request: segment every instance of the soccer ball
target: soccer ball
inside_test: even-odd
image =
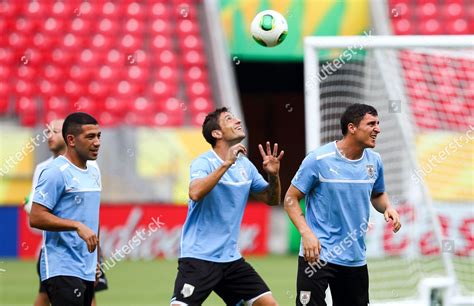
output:
[[[288,28],[287,22],[284,16],[278,12],[271,10],[266,10],[257,14],[254,18],[251,24],[251,33],[254,40],[261,45],[267,47],[273,47],[280,44],[287,36]]]

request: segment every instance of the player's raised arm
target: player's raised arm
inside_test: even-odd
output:
[[[284,155],[284,151],[281,151],[278,155],[278,144],[276,143],[274,144],[273,153],[271,149],[270,142],[266,142],[266,152],[264,151],[263,146],[259,143],[259,150],[263,160],[263,164],[262,164],[264,171],[268,174],[268,178],[269,186],[263,191],[259,193],[254,193],[252,194],[255,199],[263,202],[269,205],[275,206],[280,204],[281,194],[281,187],[279,173],[280,166],[280,162]]]
[[[226,158],[222,164],[217,169],[210,173],[205,177],[192,179],[192,180],[189,186],[189,195],[190,199],[196,202],[200,200],[210,192],[219,181],[225,173],[236,160],[239,154],[247,155],[247,150],[244,145],[239,143],[229,148],[227,153]],[[191,169],[191,178],[194,175],[199,175],[200,168],[195,170]]]
[[[291,184],[285,196],[284,203],[284,208],[288,215],[291,220],[299,232],[302,238],[302,244],[304,253],[304,257],[306,261],[312,263],[319,259],[320,249],[321,251],[321,245],[318,239],[309,227],[307,223],[303,212],[299,204],[300,200],[305,196],[302,192],[292,185]]]

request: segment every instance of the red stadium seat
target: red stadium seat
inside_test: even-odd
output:
[[[32,19],[25,17],[21,17],[17,18],[14,26],[14,30],[19,34],[24,34],[31,35],[31,33],[35,30],[38,25],[38,21],[34,19]]]
[[[74,53],[70,52],[68,52],[64,49],[60,48],[55,48],[51,53],[51,62],[57,66],[57,67],[61,67],[65,65],[65,63],[69,63],[74,62],[75,58]]]
[[[93,68],[85,65],[72,65],[69,70],[69,78],[74,81],[81,82],[87,82],[91,79],[93,72]]]
[[[3,65],[12,64],[14,60],[14,54],[11,49],[6,48],[2,46],[0,46],[0,64]],[[19,63],[18,58],[15,62],[16,66]]]
[[[118,24],[112,19],[110,18],[103,18],[99,21],[98,26],[98,33],[100,33],[108,37],[113,37],[117,35],[119,28]]]
[[[183,61],[184,65],[189,66],[196,66],[194,65],[200,66],[204,66],[206,63],[206,59],[203,52],[202,52],[195,50],[187,50],[183,55]]]
[[[9,104],[9,99],[10,87],[7,81],[0,81],[0,113],[4,113],[8,110]]]
[[[170,11],[167,4],[163,2],[157,2],[150,4],[149,11],[150,19],[153,20],[157,19],[161,19],[165,20],[170,18]]]
[[[448,34],[457,35],[463,35],[470,34],[470,32],[469,25],[466,19],[461,18],[457,18],[457,19],[452,20],[447,23],[447,32]]]
[[[59,111],[47,110],[49,111],[45,111],[44,122],[50,122],[54,120],[60,119],[64,119],[69,113],[69,111]]]
[[[151,47],[154,52],[166,50],[172,50],[173,48],[173,44],[170,36],[169,35],[159,34],[155,34],[151,41]]]
[[[109,94],[110,92],[110,87],[108,84],[99,82],[94,80],[88,84],[88,90],[89,96],[93,97],[96,100],[105,100]]]
[[[17,77],[20,79],[30,82],[36,77],[37,73],[37,72],[32,66],[26,65],[20,65],[17,70]]]
[[[161,34],[169,36],[174,30],[171,25],[167,19],[158,19],[160,18],[156,19],[152,22],[150,30],[152,35]]]
[[[39,19],[43,17],[46,13],[46,6],[45,2],[39,1],[32,1],[27,4],[26,3],[25,9],[23,13],[27,18],[32,19]]]
[[[198,66],[192,66],[185,70],[185,74],[184,79],[185,77],[186,82],[200,81],[207,82],[208,78],[208,75],[206,69],[202,67]]]
[[[92,23],[90,20],[80,17],[75,17],[72,21],[70,29],[72,33],[76,35],[83,36],[90,35],[90,32],[91,34],[93,29],[92,27]]]
[[[128,18],[136,18],[142,20],[146,14],[144,5],[141,5],[142,1],[133,1],[131,2],[126,4],[124,9],[124,13],[127,19]]]
[[[131,34],[133,36],[141,36],[144,30],[145,25],[144,25],[143,21],[135,18],[130,18],[132,19],[127,20],[124,26],[123,32],[127,34]]]
[[[129,65],[124,71],[123,78],[124,78],[132,83],[143,86],[145,86],[148,80],[149,74],[149,70],[145,68],[141,67],[137,65]]]
[[[110,50],[115,43],[114,39],[110,37],[100,33],[93,35],[92,42],[92,47],[94,51],[99,53],[104,54],[109,50]]]
[[[27,46],[28,48],[29,41],[26,35],[20,34],[16,32],[9,34],[8,44],[11,45],[9,46],[17,50],[24,50]]]
[[[435,3],[431,2],[428,2],[424,4],[417,7],[417,14],[420,19],[426,19],[437,18],[438,12],[438,7]]]
[[[424,20],[419,23],[419,33],[423,35],[441,35],[443,32],[443,30],[440,23],[437,19],[426,19],[428,20]]]
[[[15,91],[16,95],[21,97],[24,96],[32,96],[35,91],[36,93],[36,88],[33,82],[29,82],[24,80],[19,80],[18,79],[15,85]]]
[[[136,36],[134,36],[130,34],[126,34],[121,38],[119,46],[120,50],[126,53],[132,53],[136,50],[141,48],[142,46],[142,42],[140,38]]]
[[[206,97],[210,95],[211,90],[210,89],[209,84],[204,83],[204,82],[197,81],[188,84],[187,92],[189,97],[206,96]]]
[[[180,114],[172,115],[170,115],[164,112],[159,112],[154,115],[152,120],[152,124],[156,126],[179,126],[183,125],[184,119],[184,113]]]
[[[199,112],[192,115],[192,120],[191,120],[193,125],[198,127],[202,126],[202,125],[207,114],[206,112]]]
[[[6,96],[0,96],[0,116],[4,115],[8,111],[9,107],[9,100],[8,96],[4,95]],[[1,82],[0,85],[1,87]]]
[[[160,80],[168,83],[172,83],[177,84],[178,82],[178,71],[172,67],[170,66],[160,66],[156,72],[155,77],[156,80]]]
[[[164,49],[166,50],[159,51],[155,54],[153,58],[152,58],[155,64],[159,66],[165,65],[173,67],[177,67],[177,59],[175,53],[170,50]]]
[[[179,42],[180,46],[182,50],[194,49],[201,50],[203,49],[203,43],[199,35],[196,35],[190,34],[183,37],[180,37]]]
[[[175,86],[170,83],[165,82],[161,81],[154,81],[152,84],[151,91],[150,89],[150,94],[153,98],[158,100],[160,99],[164,99],[170,97],[176,96],[178,92],[178,87]]]
[[[9,80],[12,75],[12,69],[7,65],[0,64],[0,82],[5,82],[9,81]]]
[[[189,19],[196,20],[198,16],[197,17],[197,12],[195,7],[184,1],[179,1],[175,6],[175,15],[178,20],[183,19]]]
[[[459,3],[453,2],[442,7],[442,15],[443,15],[445,19],[450,20],[462,17],[464,13],[464,11],[461,3]]]
[[[127,99],[121,98],[120,99],[115,97],[107,97],[104,101],[104,111],[106,111],[113,114],[118,117],[123,117],[128,110]]]
[[[97,108],[95,104],[90,98],[85,97],[81,97],[77,99],[73,104],[74,111],[86,112],[87,113],[92,114],[96,114],[97,112]]]
[[[210,98],[204,97],[196,97],[192,99],[191,99],[189,104],[191,112],[193,113],[197,113],[201,112],[208,113],[214,108],[214,104]]]
[[[138,97],[137,99],[131,100],[128,108],[130,112],[140,115],[144,115],[151,114],[155,113],[156,109],[155,103],[143,97]]]
[[[199,27],[197,21],[196,21],[189,19],[181,19],[183,20],[178,20],[177,29],[179,35],[195,34],[199,33]]]
[[[69,33],[64,36],[62,43],[62,46],[66,52],[71,53],[79,51],[77,50],[82,50],[84,47],[84,38],[79,36],[77,36],[71,33]]]
[[[109,18],[114,18],[121,15],[120,13],[118,3],[117,5],[115,1],[108,1],[104,3],[101,8],[101,15],[104,17]]]
[[[48,80],[44,79],[39,83],[39,91],[43,97],[54,97],[58,96],[61,92],[62,91],[61,89],[56,82],[52,82]]]
[[[112,113],[106,112],[101,112],[99,115],[98,120],[100,125],[106,127],[114,127],[118,126],[121,122],[122,118],[117,116]]]
[[[71,109],[70,103],[64,99],[53,96],[45,99],[44,104],[46,112],[47,111],[53,111],[59,113],[66,113],[70,111]],[[52,120],[48,120],[47,122],[51,121]]]
[[[36,33],[33,39],[33,43],[34,47],[43,52],[50,52],[51,49],[57,45],[57,41],[56,37],[57,36],[40,33]]]

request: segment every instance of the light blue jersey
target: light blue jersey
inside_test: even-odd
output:
[[[242,156],[227,170],[216,185],[204,198],[197,202],[189,200],[187,217],[182,232],[180,258],[188,257],[215,262],[229,262],[237,260],[242,257],[238,249],[238,238],[244,211],[250,192],[257,193],[266,189],[268,185],[255,167],[246,157]],[[204,178],[221,166],[223,162],[214,151],[210,150],[193,161],[190,172],[191,176],[191,181],[198,178]]]
[[[87,169],[81,169],[72,164],[65,156],[59,156],[46,167],[39,175],[33,198],[33,202],[40,204],[50,209],[53,214],[60,218],[78,221],[84,224],[97,234],[99,225],[99,215],[101,184],[100,171],[94,162],[87,162]],[[97,262],[97,249],[92,254],[88,251],[86,242],[81,239],[75,231],[65,231],[59,232],[43,231],[43,240],[42,255],[40,261],[40,273],[42,281],[55,276],[75,276],[87,281],[94,281]]]
[[[292,185],[305,194],[306,208],[306,222],[321,243],[321,251],[320,256],[322,260],[335,264],[347,266],[361,266],[366,264],[366,256],[365,235],[367,230],[370,211],[370,202],[371,194],[384,192],[383,165],[379,154],[369,149],[365,149],[361,158],[357,160],[350,160],[341,155],[336,146],[336,142],[331,142],[311,152],[306,156],[292,181]],[[300,256],[304,256],[301,244],[300,249]]]

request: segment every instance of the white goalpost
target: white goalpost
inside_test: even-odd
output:
[[[370,293],[371,305],[415,305],[419,306],[474,305],[474,224],[473,193],[472,189],[474,142],[469,133],[474,130],[474,35],[450,36],[374,36],[367,32],[365,36],[306,37],[304,41],[305,105],[306,152],[310,151],[330,141],[341,138],[339,117],[350,103],[364,103],[372,105],[378,110],[382,133],[378,138],[375,150],[380,153],[384,162],[386,188],[392,202],[401,214],[403,226],[399,234],[392,234],[381,216],[373,210],[367,235],[367,252],[370,281]]]

